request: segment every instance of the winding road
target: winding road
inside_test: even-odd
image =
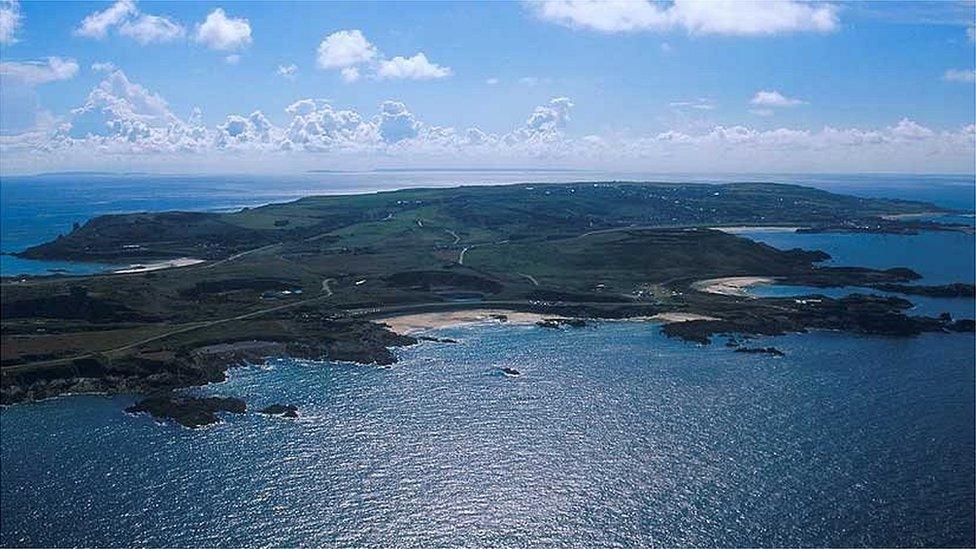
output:
[[[451,245],[457,245],[460,241],[461,239],[459,235],[454,231],[450,229],[444,228],[443,230],[453,236],[454,240]]]

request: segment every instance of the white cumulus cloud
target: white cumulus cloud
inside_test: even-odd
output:
[[[254,111],[249,116],[229,115],[224,123],[217,126],[213,140],[213,145],[218,148],[226,148],[235,144],[256,143],[269,143],[272,138],[271,132],[273,127],[264,114],[260,111]]]
[[[444,78],[452,74],[450,69],[430,62],[422,52],[408,58],[398,56],[388,60],[380,61],[376,74],[381,78],[392,79],[407,79],[420,80]]]
[[[541,19],[576,28],[583,28],[607,33],[649,31],[667,31],[680,28],[691,34],[745,35],[768,35],[797,32],[831,32],[838,28],[837,8],[831,4],[802,2],[794,0],[675,0],[670,5],[649,0],[544,0],[527,4]]]
[[[330,69],[347,67],[370,61],[377,56],[377,49],[365,37],[361,31],[355,30],[344,30],[333,33],[326,37],[319,45],[317,58],[318,66],[326,69]]]
[[[368,40],[359,29],[338,31],[330,34],[319,44],[317,51],[317,66],[323,69],[339,69],[342,80],[348,83],[356,82],[365,76],[375,79],[401,79],[426,80],[443,78],[451,75],[451,69],[431,62],[422,51],[411,57],[397,56],[390,59],[385,58],[378,48]]]
[[[214,50],[225,51],[240,49],[252,43],[251,28],[248,20],[244,18],[236,18],[228,17],[225,11],[221,8],[217,8],[210,12],[202,23],[197,24],[194,35],[196,41]]]
[[[185,35],[185,30],[183,26],[168,17],[141,13],[134,0],[119,0],[105,10],[94,12],[85,17],[74,31],[74,35],[96,39],[104,39],[112,28],[117,28],[119,34],[133,39],[143,45],[154,43],[161,43],[173,41]]]
[[[794,98],[787,97],[775,90],[759,90],[750,101],[751,104],[763,107],[790,107],[805,104],[805,101]]]
[[[129,17],[138,13],[134,1],[130,0],[119,0],[105,10],[92,13],[85,17],[74,31],[75,35],[89,38],[100,39],[105,38],[109,29],[120,24]]]
[[[389,143],[396,143],[407,139],[417,137],[422,125],[401,101],[384,101],[380,107],[380,114],[375,118],[378,131],[383,140]]]
[[[0,3],[0,44],[12,44],[18,41],[16,35],[22,24],[23,18],[18,0],[2,0]]]
[[[522,141],[535,142],[551,142],[560,139],[569,117],[570,112],[574,105],[571,99],[567,97],[558,97],[550,100],[548,104],[536,107],[525,123],[506,136],[507,143],[513,143]]]
[[[166,17],[143,14],[135,19],[124,22],[119,28],[119,34],[132,38],[141,44],[169,42],[185,36],[185,30],[182,26]]]
[[[137,83],[131,82],[123,71],[117,70],[111,73],[90,92],[85,103],[71,112],[74,116],[97,112],[110,118],[121,119],[137,119],[142,122],[158,125],[168,123],[174,116],[170,111],[168,104],[162,97]]]

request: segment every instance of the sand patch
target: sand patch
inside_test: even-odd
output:
[[[395,315],[376,319],[375,322],[386,324],[392,330],[400,334],[413,335],[429,330],[466,325],[497,323],[524,325],[533,325],[545,319],[567,319],[568,317],[557,315],[521,312],[499,309],[479,309],[475,310],[451,311]],[[653,315],[616,319],[598,319],[605,322],[636,322],[669,323],[699,320],[722,320],[716,317],[686,312],[666,312]]]
[[[184,267],[194,265],[205,262],[205,260],[189,258],[179,258],[175,259],[155,262],[144,264],[133,264],[126,268],[113,271],[112,272],[116,274],[127,274],[138,273],[161,270],[163,269]]]
[[[563,318],[556,315],[546,315],[534,313],[519,312],[499,309],[478,309],[474,310],[450,311],[397,315],[375,319],[375,322],[383,323],[389,326],[391,330],[401,334],[414,334],[428,330],[472,324],[495,323],[524,324],[534,324],[546,318]]]
[[[701,280],[692,284],[693,289],[703,292],[740,297],[750,297],[746,290],[751,286],[762,284],[770,284],[775,282],[775,279],[767,277],[747,277],[730,277]]]

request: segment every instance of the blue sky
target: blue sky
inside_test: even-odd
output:
[[[0,47],[4,95],[0,144],[4,173],[91,168],[241,171],[260,156],[263,169],[347,168],[423,164],[558,166],[655,171],[973,171],[973,124],[975,117],[973,2],[844,4],[797,2],[600,2],[556,0],[532,3],[451,3],[37,2],[0,2]]]

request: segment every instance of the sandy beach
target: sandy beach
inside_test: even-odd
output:
[[[476,310],[449,311],[400,315],[380,318],[374,321],[386,324],[394,331],[401,334],[413,334],[429,330],[471,324],[493,323],[526,324],[533,324],[545,318],[564,318],[557,315],[546,315],[497,309],[474,309]]]
[[[176,259],[143,264],[133,264],[126,268],[113,271],[113,273],[120,274],[127,274],[154,271],[171,268],[176,268],[189,266],[205,262],[205,260],[189,258],[180,258]]]
[[[692,287],[699,291],[724,295],[742,297],[749,297],[746,288],[754,285],[775,283],[775,279],[767,277],[728,277],[703,280],[694,283]]]
[[[374,321],[388,325],[395,332],[409,335],[436,329],[465,325],[493,323],[500,323],[524,325],[532,325],[544,319],[567,318],[557,315],[548,315],[497,309],[478,309],[476,310],[452,311],[398,315],[380,318]],[[648,316],[620,319],[620,321],[637,322],[670,323],[697,320],[719,320],[714,317],[699,314],[682,312],[666,312]]]

